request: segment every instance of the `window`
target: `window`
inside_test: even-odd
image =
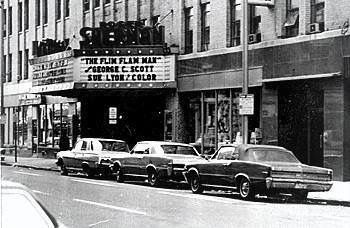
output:
[[[324,11],[325,5],[324,0],[311,0],[311,24],[318,23],[320,32],[321,31],[324,31]]]
[[[86,141],[83,141],[83,143],[81,149],[82,150],[87,150],[87,145],[88,145]]]
[[[95,2],[93,3],[95,3],[94,7],[96,8],[100,7],[100,0],[94,0]]]
[[[22,69],[22,64],[23,66],[22,61],[23,63],[22,56],[23,55],[21,50],[20,52],[19,50],[18,55],[17,68],[18,76],[17,80],[21,80],[22,78],[22,72],[23,74]]]
[[[26,31],[29,27],[29,0],[25,0],[24,3],[24,28]]]
[[[201,51],[205,51],[208,50],[209,45],[210,41],[210,27],[209,23],[210,19],[209,20],[210,14],[210,4],[208,3],[201,5]]]
[[[64,0],[65,4],[65,17],[69,17],[70,15],[70,7],[69,9],[70,5],[70,0]]]
[[[55,19],[58,20],[62,19],[61,18],[61,0],[56,0],[56,5],[55,3],[56,11],[56,15]]]
[[[6,37],[7,23],[7,16],[6,18],[7,14],[7,10],[5,9],[3,9],[3,26],[2,24],[3,28],[3,37]]]
[[[230,5],[230,46],[239,46],[241,42],[240,41],[240,37],[241,33],[240,28],[240,19],[242,16],[241,4],[241,0],[231,0]]]
[[[90,8],[90,0],[83,0],[83,10],[84,12],[89,10]]]
[[[39,26],[40,24],[40,15],[41,13],[40,6],[41,8],[40,4],[40,0],[36,0],[35,11],[36,12],[35,16],[36,26]]]
[[[48,3],[47,1],[49,0],[43,0],[43,24],[47,24],[48,22]]]
[[[23,28],[23,22],[22,17],[23,19],[23,13],[22,2],[19,2],[18,5],[18,31],[21,32]]]
[[[110,0],[105,0],[105,4],[109,4],[110,2]]]
[[[23,79],[28,79],[29,65],[29,49],[25,49],[24,58],[24,66]]]
[[[260,28],[261,16],[256,14],[256,7],[252,5],[250,5],[248,10],[248,17],[249,33],[248,42],[250,43],[254,43],[261,42],[261,35]]]
[[[6,82],[6,72],[7,74],[6,69],[7,71],[6,66],[7,68],[6,61],[6,55],[4,55],[3,58],[3,69],[4,67],[3,72],[5,73],[2,74],[2,78],[3,82]]]
[[[9,10],[8,15],[9,13],[8,18],[8,26],[9,26],[8,28],[9,32],[8,30],[9,35],[12,35],[12,15],[13,17],[12,12],[12,7],[9,7]]]
[[[12,81],[12,55],[11,52],[8,56],[8,76],[7,81],[10,82]]]
[[[184,14],[185,12],[185,54],[194,52],[193,51],[193,8],[186,8]]]
[[[288,37],[293,37],[298,35],[299,31],[299,0],[287,0],[287,19],[285,23],[284,24],[285,32],[285,36]]]

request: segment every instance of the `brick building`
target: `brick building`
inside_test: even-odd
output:
[[[3,138],[5,145],[11,146],[17,143],[21,148],[21,153],[57,150],[60,135],[66,130],[73,144],[76,137],[94,136],[105,137],[124,137],[131,144],[138,140],[151,139],[202,143],[206,153],[214,150],[221,143],[238,140],[241,130],[241,121],[238,112],[238,102],[242,84],[241,57],[241,11],[240,0],[114,0],[49,1],[45,0],[4,0],[3,51],[4,103],[7,119]],[[332,168],[336,180],[350,180],[350,133],[348,129],[350,118],[348,85],[350,45],[348,13],[350,9],[350,2],[325,0],[271,0],[272,7],[249,5],[248,19],[249,47],[249,93],[254,95],[254,114],[249,117],[250,135],[255,135],[264,143],[281,145],[293,151],[303,163]],[[165,45],[124,44],[107,47],[91,47],[86,50],[79,43],[87,38],[80,35],[83,27],[101,28],[100,22],[137,21],[146,27],[163,28]],[[95,67],[102,67],[108,58],[118,60],[129,57],[141,60],[145,57],[158,57],[157,62],[148,62],[150,69],[158,69],[157,80],[137,78],[133,81],[107,80],[108,76],[85,75],[94,60],[101,62]],[[35,41],[48,44],[48,39],[62,42],[64,49],[57,53],[38,55]],[[136,61],[127,65],[129,71],[143,66]],[[56,66],[56,75],[46,73],[49,66]],[[114,116],[115,107],[118,113]]]

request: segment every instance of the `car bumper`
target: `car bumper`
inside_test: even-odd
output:
[[[266,178],[266,185],[267,189],[277,189],[298,190],[306,190],[311,192],[312,191],[329,191],[332,186],[333,185],[331,181],[315,181],[311,180],[293,179],[286,179],[270,178]]]

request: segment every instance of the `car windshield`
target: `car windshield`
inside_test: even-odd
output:
[[[125,152],[129,152],[128,147],[126,143],[121,141],[109,141],[99,140],[102,146],[102,150],[105,151],[112,151]]]
[[[277,148],[253,148],[248,150],[248,156],[250,161],[263,162],[281,162],[296,163],[300,163],[296,157],[289,151]]]
[[[172,154],[185,155],[189,155],[198,156],[198,155],[194,148],[189,146],[175,145],[161,145],[162,149],[163,149],[165,154]]]

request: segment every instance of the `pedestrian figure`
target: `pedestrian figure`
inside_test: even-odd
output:
[[[60,147],[60,151],[70,150],[69,149],[69,138],[67,134],[67,131],[66,130],[62,130],[60,138],[59,147]]]

